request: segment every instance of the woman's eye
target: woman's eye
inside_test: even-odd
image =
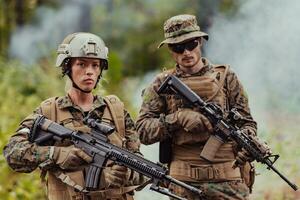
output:
[[[95,68],[99,68],[101,66],[98,64],[94,64],[93,67]]]

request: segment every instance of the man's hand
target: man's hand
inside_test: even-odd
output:
[[[115,164],[110,167],[106,167],[103,171],[104,178],[106,187],[112,187],[114,188],[123,186],[128,180],[128,170],[126,167]]]
[[[176,126],[178,126],[184,129],[185,131],[190,132],[196,132],[207,131],[212,132],[213,128],[211,124],[207,118],[205,116],[198,112],[194,111],[190,109],[181,109],[174,113],[170,114],[166,116],[166,123],[172,124]]]
[[[233,168],[239,167],[245,165],[246,162],[251,162],[255,160],[249,155],[245,149],[242,149],[242,150],[238,152],[234,162],[233,164]]]
[[[70,145],[72,146],[62,147],[60,147],[54,146],[53,160],[61,169],[72,170],[82,169],[84,167],[93,160],[92,159],[88,154],[85,153],[85,152],[78,148],[74,147],[74,145]]]

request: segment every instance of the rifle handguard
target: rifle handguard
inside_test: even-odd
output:
[[[201,152],[200,157],[208,161],[212,161],[214,158],[216,153],[221,145],[224,144],[224,141],[223,141],[219,138],[214,135],[211,135],[208,140],[205,144],[202,151]]]

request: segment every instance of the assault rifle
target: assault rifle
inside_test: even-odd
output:
[[[91,128],[91,134],[72,130],[50,120],[41,115],[35,119],[30,135],[29,133],[29,141],[34,142],[38,145],[44,145],[50,141],[61,141],[68,139],[72,141],[75,146],[81,149],[93,158],[92,164],[90,163],[86,177],[85,184],[86,182],[85,189],[88,191],[97,190],[99,183],[100,175],[108,160],[112,160],[117,164],[122,165],[150,178],[152,182],[150,189],[173,198],[182,200],[184,199],[172,193],[168,190],[160,186],[160,184],[167,184],[172,183],[182,187],[202,197],[202,191],[178,180],[168,175],[168,169],[161,164],[155,163],[124,149],[109,143],[107,136],[113,132],[114,132],[114,128],[105,123],[101,123],[93,119],[86,118],[83,122]]]
[[[235,126],[230,123],[230,120],[224,118],[222,110],[216,105],[212,103],[207,103],[187,86],[179,79],[173,75],[169,75],[166,79],[161,85],[158,90],[158,95],[168,94],[172,94],[178,95],[187,100],[190,105],[196,108],[204,115],[209,119],[214,128],[214,133],[210,137],[204,147],[200,155],[203,158],[210,161],[214,158],[215,154],[221,145],[230,139],[236,142],[239,148],[244,148],[252,158],[261,163],[267,165],[267,169],[272,170],[277,174],[291,187],[296,191],[299,188],[294,184],[292,183],[273,166],[273,165],[279,157],[279,155],[272,155],[269,147],[264,142],[260,141],[258,137],[251,135],[245,133]],[[242,115],[235,109],[232,109],[230,115],[235,120],[242,119]]]

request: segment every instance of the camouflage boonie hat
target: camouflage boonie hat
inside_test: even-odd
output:
[[[179,43],[191,38],[202,37],[204,37],[207,41],[208,39],[208,34],[200,31],[200,27],[197,25],[197,21],[195,16],[194,15],[182,14],[184,15],[180,15],[174,16],[168,19],[164,24],[164,35],[166,39],[160,43],[161,44],[157,47],[159,48],[164,44],[172,44]]]

